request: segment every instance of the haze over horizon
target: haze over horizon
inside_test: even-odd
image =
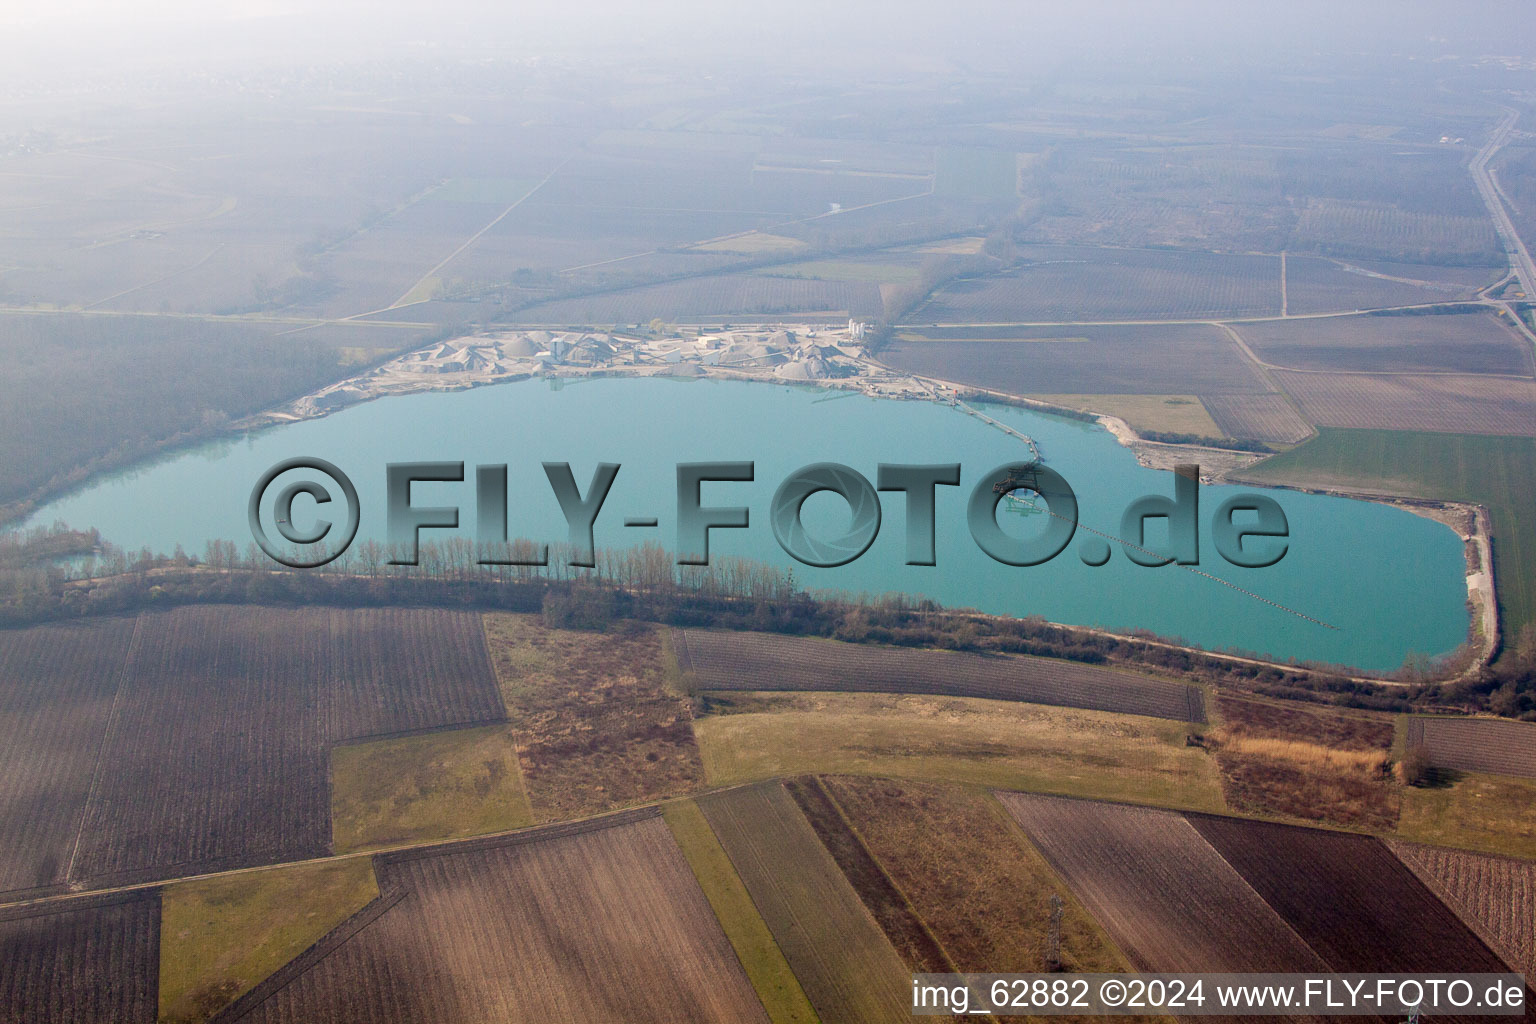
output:
[[[1518,0],[1481,0],[1473,5],[1430,0],[1394,4],[1388,17],[1377,4],[1344,4],[1310,0],[1278,6],[1189,0],[1150,4],[1110,0],[1063,6],[1035,1],[967,0],[952,4],[855,2],[832,5],[799,0],[759,7],[676,0],[636,4],[605,0],[580,0],[560,5],[506,5],[464,0],[433,5],[430,13],[405,2],[243,0],[214,4],[167,0],[123,6],[98,0],[74,0],[56,5],[0,8],[0,50],[11,73],[49,78],[126,69],[137,71],[256,61],[355,60],[416,53],[622,58],[695,59],[706,65],[727,54],[762,57],[761,69],[832,59],[856,69],[900,74],[902,61],[949,61],[962,68],[1036,75],[1042,70],[1144,74],[1148,68],[1182,72],[1282,65],[1329,55],[1528,56],[1536,49],[1536,21]]]

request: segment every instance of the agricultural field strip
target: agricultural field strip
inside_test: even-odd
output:
[[[604,813],[580,820],[533,826],[459,840],[424,839],[361,851],[283,862],[282,867],[315,866],[362,858],[373,859],[406,854],[425,849],[454,847],[468,842],[496,846],[524,834],[569,829],[578,832],[605,827],[608,819],[634,814],[640,820],[660,813],[659,804],[644,807]],[[124,884],[77,893],[41,896],[0,903],[0,915],[36,908],[40,913],[51,913],[55,907],[70,907],[82,901],[161,889],[171,884],[216,879],[225,879],[272,870],[275,865],[264,864],[185,876]],[[539,836],[530,836],[528,841],[536,841]]]
[[[64,875],[66,881],[73,879],[80,846],[105,758],[113,733],[123,694],[126,690],[135,656],[138,649],[144,619],[142,613],[135,618],[133,631],[119,671],[111,708],[98,745],[88,788],[80,813],[75,837],[71,845],[69,859]]]
[[[704,776],[687,701],[668,689],[663,665],[661,629],[649,627],[621,634],[547,628],[528,616],[486,614],[482,620],[488,648],[513,720],[522,783],[535,819],[548,821],[578,818],[606,809],[640,804],[704,787]]]
[[[895,329],[920,332],[924,329],[937,326],[947,328],[1048,327],[1095,326],[1181,326],[1285,322],[1371,316],[1378,313],[1440,308],[1450,306],[1479,306],[1497,310],[1501,308],[1498,303],[1487,300],[1462,300],[1453,302],[1431,302],[1344,311],[1291,314],[1283,318],[1274,315],[1217,317],[1203,316],[1161,319],[1134,318],[1114,319],[971,321],[952,321],[936,324],[931,321],[898,323],[891,326]]]
[[[1312,374],[1330,376],[1360,376],[1371,377],[1390,376],[1427,377],[1437,376],[1462,377],[1472,376],[1518,380],[1531,380],[1533,373],[1514,373],[1461,369],[1367,370],[1285,366],[1265,360],[1250,345],[1247,340],[1240,337],[1230,325],[1232,321],[1209,321],[1213,325],[1223,328],[1233,339],[1242,351],[1259,366],[1265,369],[1298,374]]]
[[[810,223],[836,214],[841,215],[869,209],[889,204],[909,201],[932,195],[931,176],[927,176],[930,181],[930,188],[926,191],[817,214],[801,218],[773,221],[764,231],[775,230],[791,226]],[[559,273],[564,274],[627,261],[655,254],[661,250],[653,248],[647,250],[561,269]],[[703,249],[705,247],[758,233],[759,229],[754,228],[749,230],[734,232],[693,242],[684,247],[684,251]],[[676,280],[686,280],[696,277],[710,276],[716,271],[707,271],[694,275],[686,275]],[[781,262],[795,262],[804,258],[803,254],[798,254]],[[605,291],[627,291],[632,286],[619,286]]]
[[[1046,246],[1021,248],[1018,265],[993,273],[961,278],[936,289],[909,317],[938,322],[981,319],[1000,320],[1034,313],[1037,317],[1089,314],[1110,318],[1272,315],[1280,314],[1279,261],[1272,255],[1261,255]]]
[[[1408,719],[1408,745],[1425,747],[1433,763],[1443,768],[1536,778],[1536,725],[1500,719],[1439,717],[1415,715]]]
[[[821,1019],[842,1024],[896,1024],[910,1019],[909,994],[910,972],[785,788],[776,781],[703,796],[696,800]]]
[[[1186,819],[1333,970],[1344,973],[1435,972],[1502,973],[1507,965],[1379,839],[1372,836],[1189,812]],[[1536,1021],[1536,1007],[1527,1002],[1525,1021]]]
[[[687,799],[668,802],[662,814],[714,913],[763,1004],[772,1024],[817,1024],[817,1017],[801,986],[705,816],[694,801]]]
[[[1490,948],[1501,955],[1512,970],[1525,974],[1528,980],[1536,978],[1536,862],[1388,839],[1384,840],[1396,857],[1467,924]]]
[[[1067,798],[1002,792],[995,794],[1050,863],[1140,971],[1159,972],[1202,971],[1263,972],[1329,971],[1328,965],[1179,812]]]
[[[20,921],[60,914],[81,912],[132,903],[155,896],[164,886],[162,882],[118,890],[88,893],[25,902],[0,906],[0,925]]]
[[[1309,423],[1346,429],[1377,429],[1501,435],[1536,436],[1536,382],[1531,378],[1481,373],[1469,374],[1442,371],[1416,372],[1299,371],[1265,365],[1257,371],[1271,376],[1271,387],[1291,397]]]
[[[373,853],[374,863],[382,887],[386,883],[391,868],[401,864],[442,855],[473,852],[490,849],[499,849],[556,838],[579,835],[607,828],[616,827],[661,817],[660,805],[650,805],[601,815],[583,820],[516,830],[510,832],[458,841],[413,844],[405,848]]]
[[[384,885],[407,895],[256,1006],[245,1009],[246,1019],[292,1022],[318,1019],[428,1019],[441,1022],[626,1020],[638,1022],[677,1019],[767,1022],[761,1005],[672,835],[656,813],[635,821],[610,818],[606,827],[543,836],[541,841],[485,846],[395,863]],[[359,988],[359,978],[366,976],[379,983]]]
[[[910,968],[921,973],[958,973],[958,968],[904,893],[866,844],[848,819],[846,813],[817,776],[808,776],[789,780],[783,783],[848,881]]]
[[[674,629],[674,648],[681,652],[703,689],[775,691],[833,691],[919,693],[1010,700],[1150,716],[1178,721],[1199,722],[1205,720],[1204,695],[1198,687],[1084,664],[1012,655],[991,655],[862,644],[755,633]]]
[[[991,793],[968,787],[846,776],[820,778],[865,845],[901,892],[958,970],[990,972],[1028,970],[1041,965],[1053,896],[1064,900],[1060,945],[1065,969],[1081,972],[1128,970],[1126,961],[1024,834],[1019,825]]]
[[[325,656],[332,637],[331,616],[229,606],[189,606],[165,612],[143,612],[138,643],[128,665],[122,703],[103,757],[115,770],[104,774],[88,805],[75,876],[100,883],[129,882],[205,870],[316,856],[328,852],[329,801],[325,751],[327,734]]]
[[[350,318],[337,318],[285,316],[266,314],[230,314],[121,310],[77,309],[46,307],[0,305],[0,314],[27,315],[50,314],[67,316],[125,317],[216,322],[251,323],[268,323],[276,325],[372,327],[402,328],[420,332],[423,324],[399,321],[369,320],[365,322]]]
[[[77,624],[47,626],[5,633],[0,650],[0,719],[6,723],[0,734],[0,773],[7,781],[0,793],[0,818],[7,826],[0,834],[0,893],[12,900],[66,890],[68,853],[77,836],[120,684],[121,668],[137,625],[136,616],[113,616]]]
[[[402,849],[377,853],[350,854],[326,859],[331,861],[366,856],[373,862],[380,889],[378,897],[318,940],[314,944],[227,1007],[214,1018],[213,1024],[231,1024],[242,1019],[277,992],[308,971],[411,894],[386,873],[389,866],[460,852],[471,852],[576,835],[658,817],[661,809],[653,807],[619,812],[591,819],[454,842],[427,841]]]
[[[158,1007],[160,903],[159,889],[143,892],[76,899],[66,908],[18,908],[0,913],[0,1020],[41,1024],[154,1024]]]
[[[277,993],[330,955],[410,895],[407,890],[397,888],[381,892],[379,896],[322,937],[305,950],[232,1002],[212,1018],[210,1024],[230,1024],[243,1019]]]
[[[246,867],[239,861],[272,857],[272,849],[247,847],[239,837],[222,839],[196,824],[198,806],[242,819],[250,815],[229,799],[239,792],[275,808],[292,802],[277,792],[295,781],[294,765],[279,766],[258,742],[253,748],[243,735],[231,745],[208,740],[202,753],[181,750],[178,762],[223,765],[219,791],[195,787],[182,794],[178,807],[157,807],[158,819],[123,830],[91,828],[97,818],[122,819],[133,799],[133,784],[166,769],[168,763],[152,743],[139,752],[139,774],[109,771],[115,746],[137,743],[139,735],[177,727],[160,713],[167,698],[202,708],[215,717],[210,729],[228,731],[228,717],[252,711],[251,686],[217,688],[210,702],[207,677],[198,683],[177,682],[154,667],[176,666],[172,676],[193,668],[217,674],[225,632],[199,619],[226,619],[239,613],[227,607],[209,606],[141,615],[132,620],[132,637],[110,671],[119,678],[99,741],[91,743],[92,773],[80,783],[85,804],[77,823],[72,817],[69,835],[61,835],[55,856],[77,875],[83,871],[112,888],[174,876],[211,874],[222,868]],[[325,751],[334,743],[374,736],[507,720],[484,649],[479,616],[467,613],[384,610],[298,612],[269,610],[252,638],[270,627],[290,638],[297,632],[306,637],[305,649],[291,657],[275,655],[258,660],[273,677],[264,682],[269,692],[284,692],[285,679],[308,678],[307,690],[291,699],[288,713],[310,722],[314,751],[290,750],[314,777],[315,792],[328,791]],[[414,643],[398,662],[417,677],[438,682],[400,699],[401,680],[366,655],[360,663],[338,648],[364,644],[382,628],[388,635],[412,624],[443,635],[475,636],[476,643],[453,644],[447,661]],[[321,809],[325,835],[304,840],[305,849],[285,847],[274,863],[301,858],[329,836],[328,810]],[[285,819],[286,827],[319,826],[308,796]],[[129,865],[112,848],[121,841],[136,846]],[[36,627],[22,636],[50,637],[55,627]],[[313,656],[330,665],[314,674]],[[277,843],[299,842],[299,832]],[[56,641],[46,658],[58,658]],[[484,684],[476,691],[469,683],[476,678]],[[12,893],[37,889],[25,884]],[[125,725],[125,714],[140,725]],[[156,877],[131,878],[142,871]],[[294,621],[308,626],[295,631]]]
[[[1211,417],[1226,436],[1253,439],[1271,443],[1296,444],[1312,436],[1315,432],[1285,394],[1277,392],[1265,395],[1209,394],[1201,396],[1202,403]]]

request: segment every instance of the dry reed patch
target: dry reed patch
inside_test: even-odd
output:
[[[703,772],[687,702],[666,690],[660,641],[655,629],[642,628],[604,633],[549,629],[533,617],[496,614],[484,617],[489,650],[517,736],[524,783],[536,821],[561,820],[693,791],[703,786]]]
[[[1399,791],[1390,778],[1392,725],[1389,717],[1289,707],[1278,703],[1218,696],[1216,703],[1222,723],[1209,738],[1220,766],[1223,788],[1229,807],[1247,812],[1387,831],[1395,829],[1400,807]]]

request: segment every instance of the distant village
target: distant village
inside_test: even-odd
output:
[[[680,378],[712,377],[789,382],[852,388],[883,397],[930,398],[933,389],[907,376],[892,373],[868,361],[864,349],[868,325],[852,319],[845,326],[787,324],[617,332],[542,330],[492,330],[439,342],[398,357],[366,373],[325,388],[260,418],[269,422],[313,418],[373,398],[426,391],[453,390],[542,376],[563,378],[620,374]]]

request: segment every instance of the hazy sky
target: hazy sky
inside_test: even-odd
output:
[[[842,50],[864,61],[921,50],[988,64],[1133,56],[1168,59],[1263,60],[1268,54],[1394,52],[1530,55],[1536,47],[1536,17],[1531,0],[987,0],[561,0],[531,3],[466,0],[187,0],[59,0],[37,3],[0,2],[0,52],[41,72],[124,61],[144,66],[250,56],[362,56],[428,45],[521,50],[622,50],[663,55],[742,50],[774,56]]]

